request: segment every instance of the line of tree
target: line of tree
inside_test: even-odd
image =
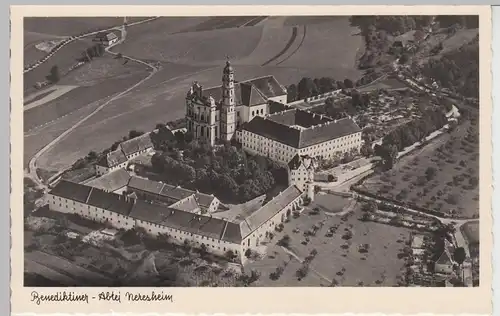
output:
[[[287,87],[288,97],[288,102],[291,102],[322,94],[339,89],[344,89],[353,88],[355,85],[353,81],[349,79],[345,79],[344,81],[338,81],[331,77],[312,78],[308,77],[303,77],[298,84],[292,84]]]
[[[374,150],[376,155],[381,157],[386,168],[391,169],[396,160],[398,153],[408,146],[412,145],[418,141],[424,140],[428,135],[444,126],[447,122],[447,118],[441,109],[427,110],[420,119],[412,121],[408,123],[398,127],[392,131],[383,138],[382,145],[375,145]]]

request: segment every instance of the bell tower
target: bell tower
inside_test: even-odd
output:
[[[221,125],[220,129],[221,135],[221,139],[227,141],[231,140],[235,132],[236,124],[235,101],[234,73],[234,70],[228,58],[225,66],[223,71],[222,84],[222,95],[221,118]]]

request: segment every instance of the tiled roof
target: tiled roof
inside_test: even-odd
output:
[[[254,106],[264,104],[266,103],[266,100],[260,93],[256,88],[256,87],[250,84],[246,83],[240,83],[241,103],[242,104],[246,106]]]
[[[342,119],[328,123],[319,127],[310,128],[305,130],[301,130],[301,136],[299,144],[299,148],[303,148],[324,142],[330,140],[342,137],[356,133],[361,132],[360,127],[350,118],[344,118]]]
[[[268,98],[284,95],[286,94],[285,90],[281,86],[274,77],[273,75],[269,76],[252,79],[235,83],[235,101],[236,105],[254,106],[266,103]],[[202,90],[203,97],[207,97],[212,96],[217,104],[222,101],[222,86],[217,86]]]
[[[56,185],[49,193],[50,194],[82,203],[85,203],[87,199],[92,188],[84,185],[72,182],[65,180],[60,180]]]
[[[295,148],[297,148],[299,144],[300,136],[300,131],[285,125],[277,123],[271,120],[258,116],[256,116],[249,122],[241,127],[245,130],[279,142]]]
[[[93,188],[88,199],[87,204],[96,207],[107,210],[124,215],[129,215],[135,200],[129,198],[124,195],[121,195],[109,192],[106,192],[99,189]]]
[[[96,188],[108,191],[114,191],[126,186],[131,178],[130,174],[124,169],[121,168],[117,170],[99,177],[91,181],[86,183],[86,185]]]
[[[240,229],[240,225],[230,222],[226,221],[227,225],[225,228],[224,235],[222,236],[222,240],[234,243],[238,243],[239,245],[243,239],[243,235]]]
[[[197,192],[195,194],[197,200],[200,206],[209,207],[215,198],[215,196]]]
[[[252,232],[258,228],[268,220],[274,216],[280,211],[296,199],[301,196],[302,192],[294,185],[290,186],[259,209],[246,218],[245,220]]]
[[[144,134],[121,143],[120,146],[124,154],[127,156],[149,148],[153,147],[150,134],[146,133],[147,134]]]
[[[296,125],[304,128],[308,128],[317,125],[323,124],[334,121],[334,120],[326,116],[321,115],[301,110],[295,109],[290,109],[273,115],[269,115],[268,119],[284,125],[292,126]]]
[[[290,107],[292,106],[287,105],[274,101],[270,101],[272,100],[268,101],[269,107],[269,114],[273,114],[284,111],[292,108]]]
[[[170,198],[177,200],[180,200],[185,198],[194,194],[196,192],[180,187],[175,187],[169,190],[165,190],[165,188],[162,190],[161,195]]]
[[[141,220],[160,225],[175,229],[177,229],[219,240],[222,240],[239,243],[241,242],[241,235],[237,232],[237,236],[233,236],[234,232],[230,231],[228,236],[226,227],[228,222],[217,218],[195,214],[188,212],[167,207],[152,203],[145,202],[139,200],[134,206],[130,214],[131,217]]]
[[[301,158],[300,158],[299,154],[297,154],[289,161],[288,166],[291,170],[295,170],[299,168],[302,162]]]
[[[198,204],[204,207],[209,207],[215,198],[215,196],[193,191],[191,190],[180,187],[178,187],[147,179],[134,176],[130,178],[128,185],[129,188],[160,195],[175,200],[180,200],[192,195],[195,194]]]
[[[167,193],[175,188],[175,186],[167,184],[164,184],[161,189],[159,193],[159,195],[170,197]]]
[[[196,200],[191,196],[188,197],[184,199],[182,199],[171,205],[170,204],[170,208],[186,211],[192,213],[196,213],[200,211],[200,207]]]
[[[115,33],[111,32],[101,32],[96,35],[96,38],[98,38],[102,40],[111,40],[117,38],[117,35]]]
[[[248,80],[243,82],[253,85],[259,90],[260,94],[261,93],[267,98],[269,98],[284,95],[287,93],[284,89],[272,75],[268,76],[262,77]]]
[[[362,131],[358,125],[350,118],[345,118],[338,120],[331,120],[330,118],[295,109],[271,115],[264,118],[257,116],[243,126],[244,130],[266,137],[295,148],[303,148],[318,144],[327,141]],[[301,125],[301,128],[291,127],[294,125]]]
[[[96,164],[104,167],[111,168],[119,165],[128,161],[126,157],[120,148],[117,149],[117,150],[110,152],[107,154],[102,156]]]
[[[160,190],[161,191],[164,184],[162,183],[143,178],[132,176],[129,181],[128,186],[129,188],[151,193],[156,194],[160,194]]]

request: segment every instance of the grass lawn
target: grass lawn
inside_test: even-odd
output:
[[[453,209],[459,216],[471,218],[479,215],[479,190],[477,185],[479,176],[479,142],[475,140],[478,136],[478,127],[467,121],[460,125],[450,134],[445,134],[421,149],[401,159],[392,170],[374,176],[366,180],[361,187],[371,192],[393,199],[410,202],[422,207],[447,212]],[[435,175],[427,177],[426,173],[429,167],[435,168]]]
[[[77,60],[82,57],[82,52],[94,44],[90,39],[84,39],[80,40],[77,40],[63,47],[54,55],[44,63],[28,73],[24,74],[24,89],[25,95],[37,91],[33,86],[38,82],[42,82],[46,80],[46,76],[49,75],[50,71],[53,66],[57,66],[61,74],[63,74],[72,66],[77,63]]]
[[[336,72],[330,75],[338,80],[344,80],[346,77],[356,81],[363,73],[357,69],[357,56],[364,51],[364,43],[361,36],[352,34],[357,32],[357,28],[352,28],[349,24],[348,17],[343,18],[334,19],[327,23],[314,24],[306,26],[306,33],[302,43],[299,48],[282,63],[279,65],[284,67],[311,68],[335,68]],[[302,37],[296,40],[302,41]]]
[[[261,271],[262,275],[257,285],[266,286],[328,286],[333,279],[340,286],[395,286],[404,266],[404,259],[401,258],[400,254],[405,242],[409,239],[409,230],[400,228],[368,222],[362,222],[357,219],[361,212],[357,206],[350,217],[328,216],[321,212],[317,215],[311,215],[306,211],[302,213],[300,217],[286,224],[283,232],[279,233],[270,243],[268,255],[264,259],[249,263],[249,267]],[[290,236],[290,248],[299,258],[304,259],[315,248],[318,253],[311,263],[309,272],[305,278],[299,281],[295,275],[296,271],[300,266],[295,258],[290,261],[290,257],[274,244],[285,234]],[[279,280],[274,281],[269,278],[269,273],[273,272],[278,265],[288,262]],[[304,246],[301,242],[305,240],[303,232],[311,229],[314,224],[319,228],[314,236],[310,236],[308,244]],[[337,227],[331,237],[326,236],[330,227]],[[348,230],[353,235],[347,241],[343,238]],[[359,246],[369,244],[367,252],[360,250]]]
[[[327,212],[336,213],[341,212],[343,208],[347,205],[349,201],[345,198],[332,194],[321,192],[315,195],[314,201],[311,203],[310,208],[318,207],[323,210]]]

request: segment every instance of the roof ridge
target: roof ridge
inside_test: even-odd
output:
[[[92,193],[94,189],[94,187],[91,187],[91,188],[85,202],[85,204],[88,204],[88,202]]]

